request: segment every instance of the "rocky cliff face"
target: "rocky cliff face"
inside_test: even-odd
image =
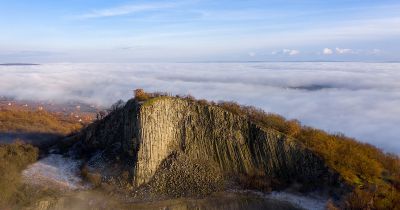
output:
[[[326,167],[322,159],[306,148],[301,143],[274,130],[261,127],[249,121],[245,118],[231,113],[217,106],[206,105],[193,101],[170,97],[160,97],[141,103],[131,100],[121,109],[113,112],[105,118],[91,125],[80,134],[80,144],[85,151],[96,151],[113,150],[116,156],[124,154],[124,159],[129,163],[127,169],[130,173],[133,184],[137,187],[149,183],[157,177],[159,172],[165,171],[165,165],[170,162],[181,158],[171,158],[177,156],[184,157],[185,164],[201,163],[189,170],[200,172],[203,166],[207,165],[203,173],[210,169],[221,172],[223,176],[238,174],[245,174],[249,175],[262,172],[269,177],[285,181],[308,182],[320,182],[326,184],[336,184],[337,176],[330,169]],[[96,167],[96,160],[107,158],[103,153],[98,153],[91,158],[92,166]],[[182,173],[188,172],[184,169]]]

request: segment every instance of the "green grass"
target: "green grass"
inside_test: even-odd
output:
[[[157,102],[158,101],[170,98],[171,98],[173,97],[165,96],[157,96],[159,97],[150,98],[143,103],[142,106],[150,106]]]

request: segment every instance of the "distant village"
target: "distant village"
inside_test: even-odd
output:
[[[38,111],[42,111],[51,112],[55,114],[74,121],[80,122],[84,124],[89,123],[96,119],[96,114],[101,111],[102,111],[101,107],[95,105],[76,102],[65,103],[63,104],[45,101],[38,101],[40,102],[25,100],[18,100],[8,97],[0,96],[0,110],[21,110]]]

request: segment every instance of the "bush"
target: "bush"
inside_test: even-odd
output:
[[[27,165],[32,163],[36,161],[38,157],[38,149],[30,145],[21,143],[22,142],[16,142],[16,143],[4,145],[0,145],[0,208],[10,204],[10,200],[15,196],[21,186],[20,179],[20,173]]]
[[[9,162],[1,162],[0,165],[0,207],[6,205],[12,197],[17,191],[20,182],[19,171],[16,166],[12,164]]]
[[[370,185],[363,188],[357,188],[345,198],[344,207],[342,208],[347,209],[392,209],[396,210],[400,209],[400,195],[399,191],[393,188],[386,185]]]
[[[351,210],[366,209],[372,209],[373,205],[373,193],[369,192],[370,191],[361,190],[357,188],[352,193],[348,195],[345,201],[345,209]]]
[[[135,97],[135,99],[138,101],[145,101],[149,99],[150,99],[150,97],[148,93],[147,93],[142,89],[137,89],[134,91]]]

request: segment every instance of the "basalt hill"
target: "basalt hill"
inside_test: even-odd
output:
[[[129,101],[122,106],[115,106],[113,111],[103,118],[96,121],[77,134],[69,137],[65,142],[75,142],[69,152],[86,159],[82,174],[95,184],[107,183],[121,186],[125,185],[135,195],[141,194],[171,197],[194,196],[202,196],[229,188],[254,189],[266,191],[293,188],[300,191],[321,191],[328,192],[337,199],[350,200],[347,195],[357,197],[357,189],[370,194],[369,186],[372,182],[386,191],[380,192],[384,199],[389,188],[398,196],[396,175],[397,171],[381,161],[392,160],[394,165],[398,164],[398,157],[385,155],[377,149],[351,140],[343,140],[344,136],[336,136],[302,126],[296,135],[290,135],[274,126],[269,126],[268,121],[256,120],[247,114],[239,113],[223,105],[185,98],[166,96],[157,96],[143,99],[138,97]],[[336,143],[344,144],[354,144],[367,148],[373,155],[387,159],[378,161],[382,168],[377,175],[365,175],[347,165],[347,160],[338,164],[338,160],[332,159],[328,154],[335,153],[337,149]],[[309,136],[312,130],[321,136],[321,144],[325,145],[325,149],[319,149],[313,142],[317,136]],[[325,136],[332,137],[329,149]],[[388,198],[391,205],[398,198]],[[356,205],[346,202],[347,206]],[[372,205],[367,200],[365,205]],[[311,140],[303,140],[308,136]],[[337,141],[334,137],[343,139]],[[366,160],[359,160],[360,164]]]
[[[209,188],[217,190],[220,185],[232,178],[265,178],[269,182],[274,181],[278,183],[295,183],[333,185],[339,184],[339,176],[325,164],[321,157],[315,154],[300,142],[278,131],[261,126],[240,115],[235,114],[215,105],[210,105],[191,100],[173,97],[160,96],[143,102],[134,99],[127,102],[125,106],[117,109],[101,120],[94,123],[82,131],[79,135],[80,142],[74,146],[84,154],[88,155],[87,167],[90,172],[102,174],[102,180],[123,174],[128,177],[135,188],[157,181],[157,186],[168,184],[168,187],[184,191],[175,193],[184,195],[196,190],[191,188]],[[185,187],[183,183],[195,185]],[[205,189],[196,189],[200,192]]]

